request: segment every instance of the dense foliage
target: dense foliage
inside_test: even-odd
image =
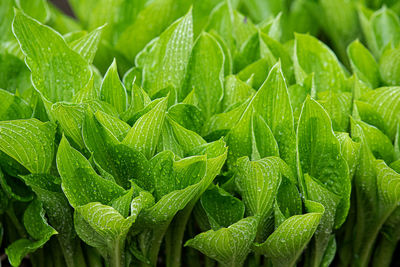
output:
[[[388,266],[400,258],[394,256],[400,233],[400,1],[393,0],[68,0],[77,18],[69,17],[45,0],[0,0],[0,239],[3,264],[7,261],[13,266],[28,262],[34,266],[70,267],[181,266],[308,266]]]

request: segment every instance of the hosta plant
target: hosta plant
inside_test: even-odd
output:
[[[69,267],[190,266],[252,266],[308,266],[394,266],[399,261],[400,213],[400,6],[399,1],[323,0],[114,0],[68,0],[73,14],[69,16],[47,0],[3,0],[0,6],[0,265]]]

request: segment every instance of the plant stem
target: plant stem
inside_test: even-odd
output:
[[[85,267],[87,266],[83,253],[81,245],[80,240],[77,238],[70,239],[69,237],[64,235],[65,234],[60,233],[57,237],[66,262],[67,267]]]
[[[305,266],[312,267],[318,267],[320,266],[328,245],[329,235],[328,238],[326,234],[324,234],[320,235],[316,234],[310,244],[311,244],[309,251],[309,253],[307,254]]]
[[[102,258],[96,248],[94,248],[90,246],[85,246],[86,250],[85,248],[86,253],[87,265],[91,267],[103,267],[102,260]]]
[[[25,229],[22,225],[17,218],[15,214],[14,209],[12,205],[11,204],[9,209],[7,209],[6,213],[13,224],[17,231],[20,236],[20,237],[25,238],[27,237],[27,233]]]
[[[254,256],[254,258],[256,266],[261,266],[261,255],[260,253],[256,253],[255,251]]]
[[[190,202],[187,207],[178,213],[175,217],[171,225],[171,226],[166,235],[166,267],[179,267],[181,264],[181,259],[183,240],[184,235],[186,228],[187,223],[189,219],[194,206],[195,202]]]
[[[157,264],[158,256],[160,248],[163,238],[170,223],[170,221],[167,221],[167,222],[151,230],[149,230],[150,232],[145,233],[141,234],[144,235],[141,240],[142,244],[142,248],[144,248],[144,255],[149,259],[150,263],[150,265],[145,263],[141,263],[143,267],[156,266]],[[151,236],[145,236],[147,235],[145,234],[149,235]]]
[[[66,265],[60,246],[57,240],[55,239],[50,239],[48,247],[49,247],[48,252],[46,253],[51,253],[52,257],[51,256],[52,260],[53,266],[58,267],[62,267]]]
[[[44,253],[43,248],[41,248],[34,252],[35,253],[30,254],[30,260],[33,267],[37,267],[46,266],[44,255]]]
[[[125,257],[124,252],[124,238],[122,238],[114,241],[114,242],[109,249],[108,257],[107,264],[108,262],[108,267],[124,267],[124,261]]]
[[[356,236],[360,235],[361,237],[365,237],[366,235],[366,238],[361,241],[362,246],[360,247],[359,251],[356,251],[356,255],[358,256],[355,261],[353,265],[356,266],[367,266],[371,257],[372,251],[373,246],[377,237],[382,226],[393,210],[391,210],[386,212],[383,216],[381,216],[379,221],[372,227],[366,232],[364,230],[363,232],[357,231],[360,228],[356,228]],[[360,242],[360,241],[359,237],[356,241]]]
[[[395,251],[396,247],[397,241],[392,241],[386,238],[385,236],[381,235],[381,237],[377,246],[375,253],[374,254],[372,267],[388,267],[390,266],[394,251]]]

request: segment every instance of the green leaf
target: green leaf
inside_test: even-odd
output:
[[[250,97],[254,95],[255,91],[255,90],[251,88],[248,84],[240,80],[237,76],[233,75],[228,75],[230,76],[225,77],[224,95],[222,105],[224,112],[226,112],[232,108],[234,106],[245,101],[246,100]]]
[[[88,223],[96,232],[106,240],[110,242],[114,240],[119,239],[126,235],[130,227],[134,221],[133,217],[128,218],[124,218],[120,213],[110,206],[104,205],[98,202],[92,202],[85,205],[76,207],[75,209]]]
[[[82,131],[82,135],[85,145],[90,152],[101,151],[105,146],[106,148],[107,143],[112,144],[117,144],[118,142],[117,138],[113,134],[114,131],[109,130],[104,126],[99,121],[91,111],[87,111],[83,122]]]
[[[358,115],[362,121],[363,121],[371,125],[376,127],[383,132],[383,133],[388,134],[388,126],[386,122],[382,117],[372,105],[366,102],[355,100],[354,102],[355,106],[353,108],[353,115],[356,119]]]
[[[13,37],[11,29],[12,22],[13,16],[13,11],[14,1],[5,1],[1,3],[0,8],[0,41],[3,42],[10,40]]]
[[[354,142],[350,137],[348,133],[337,133],[336,135],[340,143],[341,147],[341,153],[344,158],[346,161],[349,168],[349,176],[352,180],[357,167],[360,155],[360,143]]]
[[[275,62],[281,61],[282,67],[282,72],[283,72],[288,84],[294,83],[294,76],[293,63],[290,55],[285,47],[280,43],[268,35],[264,34],[265,33],[260,33],[260,41],[261,57],[270,57],[272,56]]]
[[[295,164],[295,138],[293,122],[293,115],[285,82],[279,62],[271,70],[266,80],[253,97],[247,102],[233,110],[213,117],[209,123],[213,127],[222,127],[227,128],[232,127],[227,137],[227,141],[231,147],[230,153],[231,155],[230,164],[234,162],[239,156],[253,156],[257,159],[268,156],[281,154],[283,159],[294,168]],[[226,117],[230,118],[230,122],[226,122]],[[279,147],[279,151],[275,144],[275,139]]]
[[[73,98],[73,102],[76,103],[83,103],[87,101],[92,101],[98,99],[99,97],[100,91],[99,93],[100,86],[95,85],[95,78],[96,74],[93,74],[88,83],[80,90],[77,92]],[[100,80],[101,82],[101,77]]]
[[[132,179],[140,186],[147,190],[152,188],[154,178],[150,174],[151,170],[151,166],[143,154],[123,144],[108,144],[101,150],[95,150],[94,157],[97,163],[107,172],[112,175],[116,182],[122,187],[127,188],[130,186],[129,180]]]
[[[85,147],[82,136],[82,127],[83,121],[85,116],[86,106],[82,104],[70,104],[59,102],[52,105],[51,110],[52,114],[56,120],[60,123],[61,127],[64,132],[66,136],[70,137],[79,147],[81,150]]]
[[[200,196],[209,186],[220,171],[226,159],[227,149],[224,142],[221,140],[209,144],[205,144],[194,149],[191,153],[193,156],[177,161],[173,160],[173,153],[166,151],[160,153],[151,160],[153,164],[154,176],[158,178],[155,180],[157,196],[159,200],[156,204],[139,215],[137,224],[148,228],[160,227],[160,224],[169,223],[173,216],[179,211],[185,208],[189,202],[194,201],[193,206]]]
[[[295,127],[297,127],[298,119],[300,116],[302,105],[305,100],[307,97],[307,95],[311,95],[311,93],[310,88],[305,87],[298,84],[295,84],[288,87],[288,93],[290,98],[290,102],[293,110],[293,114],[295,125]]]
[[[400,100],[400,87],[383,87],[378,89],[370,91],[362,96],[361,100],[365,101],[371,105],[382,117],[388,126],[387,133],[390,139],[393,140],[396,133],[397,124],[399,120]]]
[[[368,147],[373,154],[376,159],[382,159],[389,164],[393,161],[394,152],[394,148],[389,138],[378,129],[368,124],[361,121],[355,120],[351,122],[358,125],[362,129],[365,140]]]
[[[379,62],[379,67],[380,75],[382,79],[382,81],[385,85],[394,86],[398,85],[400,82],[399,74],[400,76],[400,70],[398,66],[398,63],[400,59],[400,51],[399,47],[394,49],[387,49],[383,52]]]
[[[242,197],[242,199],[246,207],[247,213],[251,216],[257,216],[260,218],[257,233],[257,239],[262,241],[266,237],[268,229],[265,228],[268,223],[269,217],[273,210],[273,205],[281,180],[281,175],[279,163],[282,159],[275,157],[270,157],[255,161],[251,161],[246,157],[245,157],[238,160],[237,165],[238,166],[235,175],[235,183]]]
[[[226,142],[230,148],[228,151],[228,165],[231,166],[235,165],[237,159],[243,156],[248,156],[253,160],[257,160],[269,156],[279,156],[278,146],[271,130],[262,117],[258,113],[254,111],[253,106],[249,104],[236,126],[232,128],[226,137]]]
[[[264,243],[260,244],[256,244],[255,249],[256,251],[265,255],[271,259],[274,266],[295,266],[297,260],[307,244],[310,240],[317,228],[324,212],[323,206],[317,203],[312,203],[313,207],[308,214],[300,215],[296,215],[287,219],[272,233]]]
[[[347,215],[350,203],[350,183],[349,172],[347,164],[341,153],[341,149],[340,144],[333,132],[331,122],[329,117],[325,110],[314,100],[308,97],[304,103],[298,125],[297,134],[298,169],[300,174],[307,174],[315,179],[329,191],[341,198],[336,213],[335,226],[338,227],[343,223]],[[324,208],[328,210],[329,206]]]
[[[398,124],[395,138],[394,143],[394,158],[395,160],[399,160],[400,158],[400,124]],[[395,169],[396,171],[398,170],[396,169]],[[398,171],[399,173],[400,171],[400,170]]]
[[[117,64],[115,58],[113,62],[107,71],[102,82],[100,92],[100,99],[110,104],[115,107],[118,113],[125,111],[128,105],[128,102],[126,90],[124,86],[121,82],[118,75]]]
[[[234,67],[235,67],[234,71],[237,72],[243,69],[250,64],[255,61],[263,57],[267,57],[271,55],[263,55],[261,50],[260,47],[260,39],[259,34],[260,33],[256,32],[246,40],[241,47],[238,47],[238,52],[234,54]]]
[[[153,203],[154,200],[149,192],[140,192],[130,203],[130,213],[131,215],[125,218],[116,210],[112,207],[96,202],[92,202],[76,208],[75,219],[75,226],[78,234],[84,241],[90,245],[98,248],[103,254],[109,264],[115,264],[118,266],[125,261],[125,241],[128,233],[137,216],[142,209],[147,207]]]
[[[245,10],[250,13],[251,18],[258,22],[264,19],[272,17],[276,15],[279,11],[283,9],[284,2],[279,1],[275,2],[266,2],[259,0],[251,0],[245,3],[244,4]]]
[[[98,47],[100,42],[102,33],[105,26],[101,26],[89,33],[73,41],[69,44],[69,46],[90,64],[92,64]]]
[[[256,231],[258,223],[258,219],[255,217],[247,217],[230,226],[227,228],[222,228],[216,231],[212,230],[200,234],[186,242],[185,246],[193,247],[209,257],[216,260],[222,264],[222,266],[242,266],[247,255],[250,251],[250,247],[256,235]]]
[[[74,19],[67,15],[59,9],[53,5],[49,5],[51,15],[50,20],[48,23],[49,27],[50,26],[61,33],[64,34],[76,31],[80,31],[82,30],[82,26]]]
[[[225,42],[228,48],[228,49],[232,54],[235,49],[234,38],[231,33],[234,32],[233,25],[233,11],[229,1],[225,1],[220,3],[213,9],[209,15],[207,24],[204,29],[209,32],[214,32],[220,36]]]
[[[0,123],[0,150],[17,161],[32,173],[47,173],[51,166],[53,160],[54,150],[54,145],[55,125],[49,122],[45,123],[39,121],[35,119],[30,119],[26,120],[2,121]]]
[[[331,235],[328,245],[322,260],[322,266],[330,266],[332,263],[336,255],[337,245],[335,237],[335,235]]]
[[[86,158],[76,150],[71,147],[65,137],[63,137],[60,143],[57,154],[57,168],[61,177],[63,190],[71,205],[75,207],[87,204],[91,202],[99,202],[104,204],[108,204],[112,200],[120,196],[124,193],[123,189],[112,181],[106,180],[101,177],[95,172]]]
[[[79,55],[70,48],[59,34],[52,29],[43,25],[27,16],[20,11],[16,9],[13,24],[13,31],[20,44],[22,50],[26,57],[26,62],[32,73],[32,82],[35,87],[47,101],[54,102],[71,100],[77,91],[84,87],[88,82],[91,75],[91,71],[87,62]]]
[[[124,30],[117,43],[117,49],[123,53],[132,63],[136,55],[153,39],[158,36],[175,20],[188,11],[190,5],[190,1],[162,0],[156,0],[145,6],[138,14],[136,18],[131,25]]]
[[[279,147],[279,152],[282,159],[294,169],[295,163],[295,136],[293,116],[292,108],[290,102],[289,96],[284,77],[282,72],[280,63],[277,63],[270,71],[266,80],[260,88],[255,97],[255,108],[264,119],[272,131]]]
[[[132,186],[125,194],[115,199],[111,202],[111,207],[113,208],[125,218],[129,216],[130,212],[131,201],[132,201],[134,194],[135,189],[137,188],[136,186]]]
[[[323,43],[314,37],[303,34],[295,34],[294,67],[297,83],[303,84],[305,76],[314,73],[316,91],[319,92],[330,90],[337,92],[346,91],[345,78],[345,74],[338,60],[333,52]]]
[[[84,261],[79,240],[75,233],[73,221],[73,211],[67,199],[63,193],[59,184],[58,183],[60,178],[49,175],[39,174],[30,174],[32,175],[22,176],[22,178],[29,187],[31,187],[37,196],[38,200],[42,203],[50,224],[58,233],[57,237],[60,243],[66,262],[70,266],[78,266]]]
[[[197,133],[200,133],[202,125],[203,125],[204,121],[204,117],[199,109],[195,106],[190,104],[183,103],[179,103],[174,105],[168,109],[168,116],[175,121],[188,130],[193,131]]]
[[[354,181],[357,194],[357,218],[360,218],[354,233],[355,238],[354,243],[354,253],[359,253],[360,257],[357,259],[357,263],[363,264],[369,261],[372,247],[381,227],[388,217],[398,205],[398,200],[399,194],[397,185],[400,181],[400,175],[387,166],[383,161],[375,160],[367,145],[366,138],[360,125],[353,123],[351,129],[353,138],[361,142],[361,147],[360,158]]]
[[[201,145],[192,150],[188,155],[207,155],[207,165],[205,178],[202,184],[202,188],[197,198],[206,190],[214,179],[220,172],[222,168],[225,163],[227,157],[227,153],[228,149],[225,142],[221,138],[220,140],[213,142]]]
[[[8,198],[17,200],[23,202],[27,202],[31,201],[34,197],[34,194],[33,194],[31,189],[25,185],[21,179],[17,177],[13,177],[5,173],[3,173],[0,169],[0,184],[5,193],[7,194]]]
[[[235,40],[237,49],[243,47],[248,40],[257,32],[257,28],[253,23],[252,21],[247,19],[247,17],[243,15],[236,10],[234,8],[233,4],[229,2],[228,4],[231,18],[233,25],[233,33]]]
[[[226,135],[229,131],[231,129],[237,124],[245,110],[247,109],[251,99],[248,100],[237,106],[231,110],[224,113],[217,114],[210,118],[203,127],[202,135],[208,140],[216,140],[224,135]]]
[[[22,1],[18,0],[16,1],[15,2],[17,7],[23,10],[25,13],[41,22],[42,23],[47,23],[50,18],[50,12],[48,2],[42,0]]]
[[[191,151],[198,146],[205,144],[206,142],[201,136],[196,133],[192,131],[188,130],[180,125],[171,118],[169,113],[163,126],[163,130],[161,134],[158,146],[158,150],[170,150],[178,156],[183,157]]]
[[[18,92],[23,93],[27,91],[32,87],[31,80],[31,73],[22,60],[11,54],[7,53],[0,53],[0,73],[3,73],[0,76],[0,88],[10,92],[15,93],[18,89]]]
[[[153,175],[159,179],[155,179],[155,188],[157,199],[159,199],[155,205],[150,208],[143,211],[139,216],[139,224],[148,227],[155,227],[170,220],[178,211],[183,209],[189,202],[198,195],[206,179],[206,156],[196,156],[185,158],[179,161],[174,161],[172,152],[165,151],[164,153],[161,153],[152,159],[153,171]]]
[[[121,120],[117,118],[102,111],[98,110],[95,114],[96,120],[115,136],[119,141],[122,141],[127,134],[131,128],[128,124]]]
[[[358,9],[358,14],[361,28],[363,32],[364,37],[369,49],[370,49],[375,58],[379,58],[380,54],[379,50],[377,46],[376,39],[374,35],[374,33],[371,22],[370,23],[371,16],[372,18],[373,11],[364,6],[360,5]]]
[[[233,67],[232,56],[226,43],[218,33],[213,30],[212,29],[209,33],[213,36],[221,47],[222,48],[225,59],[224,62],[224,74],[225,76],[231,74],[232,72]],[[196,27],[196,24],[194,24],[194,27]]]
[[[281,182],[277,193],[276,200],[276,204],[279,208],[280,212],[284,215],[285,219],[291,217],[289,216],[297,215],[302,213],[302,202],[300,194],[298,189],[295,183],[289,178],[284,175]]]
[[[84,142],[86,146],[91,152],[104,154],[102,152],[106,153],[108,146],[117,144],[124,138],[131,128],[129,125],[115,117],[104,112],[99,109],[94,115],[89,111],[86,112],[82,128],[82,135]]]
[[[193,44],[192,12],[190,10],[185,16],[175,22],[156,39],[149,43],[146,47],[136,58],[136,66],[143,68],[143,87],[149,94],[152,97],[161,90],[170,86],[173,88],[180,90],[183,84]]]
[[[267,75],[275,62],[269,62],[271,61],[263,58],[252,63],[242,70],[237,74],[239,78],[243,81],[245,81],[251,78],[253,79],[252,86],[254,89],[258,89],[263,83],[267,77]]]
[[[325,109],[329,115],[332,121],[332,127],[334,131],[342,131],[344,132],[348,130],[349,126],[349,117],[351,113],[352,97],[351,93],[339,93],[341,92],[336,93],[333,91],[326,91],[318,94],[318,101]]]
[[[52,227],[47,224],[45,217],[45,213],[42,206],[40,202],[35,199],[28,207],[25,211],[23,217],[24,225],[27,231],[34,241],[26,239],[20,239],[14,242],[6,248],[6,253],[8,257],[9,261],[12,266],[19,266],[24,256],[36,250],[44,245],[50,238],[50,237],[58,233]]]
[[[193,4],[193,12],[194,26],[194,30],[195,36],[198,36],[201,31],[204,30],[204,27],[207,26],[207,21],[208,23],[210,13],[216,6],[222,2],[222,0],[205,0],[207,1],[195,2]]]
[[[392,10],[387,8],[384,5],[382,8],[374,13],[370,19],[370,21],[377,46],[380,52],[386,47],[389,43],[395,47],[400,43],[400,21],[397,14],[395,14]]]
[[[330,39],[335,50],[335,51],[342,60],[347,60],[346,55],[346,48],[349,43],[358,37],[360,33],[357,11],[356,9],[357,5],[353,1],[340,0],[336,1],[324,0],[320,0],[318,3],[318,9],[315,13],[319,21],[321,26]],[[340,13],[340,16],[333,15]]]
[[[27,119],[31,117],[33,112],[30,106],[21,98],[5,90],[0,89],[0,99],[2,99],[2,104],[0,107],[0,121],[7,120],[23,119]]]
[[[206,119],[210,118],[214,114],[219,112],[223,95],[224,55],[222,49],[216,40],[209,33],[202,33],[194,45],[188,66],[186,81],[184,87],[187,91],[193,88],[196,96],[199,101],[199,107],[202,111]],[[185,92],[180,98],[184,98],[189,92]]]
[[[353,73],[355,73],[358,78],[372,88],[375,88],[379,86],[380,80],[379,68],[375,59],[368,49],[363,46],[358,40],[354,41],[348,46],[347,51]]]
[[[218,230],[219,228],[228,227],[242,219],[244,215],[245,207],[243,203],[238,199],[234,197],[225,191],[221,188],[217,187],[214,187],[204,192],[204,193],[201,197],[201,204],[204,210],[207,215],[208,219],[213,230]]]
[[[182,189],[190,185],[194,184],[198,182],[202,179],[205,174],[206,167],[204,157],[197,156],[185,158],[181,160],[177,161],[174,160],[175,155],[169,151],[165,151],[160,153],[151,160],[153,172],[155,177],[161,177],[158,179],[156,179],[155,184],[156,195],[158,199],[174,190]],[[186,177],[181,173],[182,172],[188,176]],[[184,179],[190,179],[185,181]]]
[[[335,217],[338,218],[338,206],[341,200],[340,196],[328,190],[328,188],[322,184],[317,180],[305,173],[304,179],[307,191],[307,199],[317,202],[321,204],[325,207],[325,211],[321,219],[320,224],[318,228],[315,233],[315,237],[311,244],[311,249],[312,253],[309,260],[313,264],[322,264],[323,258],[329,248],[329,243],[332,236],[333,229],[337,228],[337,222],[335,227]]]
[[[141,152],[149,159],[153,156],[161,133],[162,127],[160,127],[164,122],[166,112],[167,104],[167,98],[164,98],[159,102],[148,112],[142,116],[137,120],[124,139],[122,143],[127,145]]]

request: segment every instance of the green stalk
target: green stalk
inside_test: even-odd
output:
[[[394,251],[395,251],[397,243],[395,240],[395,242],[388,239],[383,235],[381,235],[381,237],[376,248],[373,258],[373,262],[372,266],[375,267],[389,267],[391,263]]]
[[[125,258],[124,247],[125,241],[124,243],[125,238],[121,238],[114,241],[112,245],[110,246],[108,250],[107,261],[107,266],[110,267],[124,267],[125,265]]]
[[[150,263],[151,264],[142,263],[141,266],[146,267],[153,267],[157,265],[158,256],[161,244],[164,236],[169,225],[171,221],[167,221],[166,223],[146,232],[142,233],[140,237],[140,241],[142,250],[143,251],[145,256],[149,259]]]
[[[195,204],[195,202],[190,202],[187,207],[178,213],[175,217],[171,225],[171,226],[166,235],[166,267],[179,267],[181,264],[181,259],[183,240],[186,227],[188,221]]]
[[[59,255],[55,255],[51,257],[50,257],[46,255],[51,255],[52,251],[53,250],[49,247],[45,246],[43,249],[44,260],[45,264],[42,266],[51,267],[60,267],[55,264],[59,261],[56,259],[58,256]]]
[[[254,254],[254,259],[256,266],[261,266],[261,254],[256,252]]]
[[[56,239],[50,239],[48,247],[49,248],[47,253],[51,253],[52,257],[53,266],[58,267],[64,267],[66,264],[63,255],[61,251],[61,248],[59,244]]]
[[[366,233],[362,227],[356,227],[356,237],[355,244],[359,244],[359,250],[355,252],[356,257],[353,266],[368,266],[372,253],[372,249],[381,228],[386,220],[394,209],[392,209],[383,216],[381,218],[375,225],[376,226],[370,228]]]
[[[322,259],[322,256],[317,253],[317,249],[315,243],[316,243],[315,236],[311,241],[310,243],[310,247],[307,251],[305,259],[305,263],[304,266],[310,267],[314,267],[318,266],[319,259]]]
[[[69,267],[85,267],[87,266],[83,253],[80,240],[77,238],[75,238],[71,240],[69,237],[62,234],[59,234],[57,237],[62,251],[65,259],[66,265]]]
[[[14,209],[12,205],[11,204],[9,209],[7,209],[6,213],[11,221],[13,225],[16,229],[21,238],[25,238],[27,237],[27,233],[24,226],[21,224],[15,214]]]
[[[85,250],[86,254],[87,265],[91,267],[103,267],[102,258],[100,254],[97,250],[96,248],[89,246],[85,246]]]
[[[352,194],[351,199],[350,210],[345,223],[344,224],[336,235],[338,239],[337,245],[338,243],[337,252],[340,266],[346,267],[350,265],[353,255],[353,240],[354,228],[356,217],[356,208],[355,210],[356,205],[355,198],[354,194]]]
[[[34,252],[35,253],[30,254],[30,260],[33,267],[39,267],[46,266],[46,265],[43,248],[41,248]]]
[[[11,219],[7,216],[3,216],[4,220],[3,219],[4,224],[3,243],[6,236],[10,243],[11,242],[12,242],[18,239],[19,239],[19,235],[16,228],[15,228],[13,223]]]

